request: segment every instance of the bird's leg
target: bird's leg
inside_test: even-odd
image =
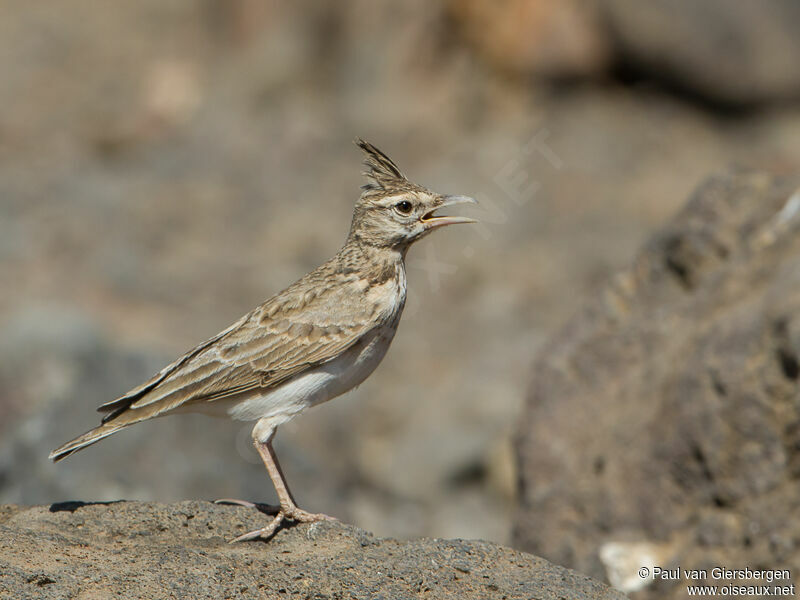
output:
[[[275,488],[280,502],[280,512],[288,519],[300,522],[313,522],[323,520],[335,520],[335,518],[321,513],[310,513],[298,508],[289,489],[276,455],[270,441],[262,442],[255,440],[254,442],[257,450],[263,461]]]
[[[214,501],[215,503],[242,506],[248,508],[256,508],[268,514],[276,515],[280,510],[280,506],[257,503],[245,500],[230,498],[222,498]],[[275,427],[268,423],[265,424],[260,421],[254,428],[252,433],[254,444],[258,447],[258,440],[267,443],[275,436]]]
[[[254,440],[255,447],[262,459],[275,488],[280,502],[280,509],[271,522],[265,527],[242,535],[230,541],[233,542],[246,541],[260,538],[268,538],[274,534],[284,519],[307,523],[323,520],[336,520],[332,517],[321,513],[310,513],[298,508],[291,494],[272,446],[271,437],[266,441]]]

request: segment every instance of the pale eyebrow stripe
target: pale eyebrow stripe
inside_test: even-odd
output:
[[[394,194],[396,195],[382,197],[374,203],[380,206],[389,206],[397,202],[399,199],[407,197],[407,194]]]

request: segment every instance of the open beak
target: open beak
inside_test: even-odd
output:
[[[444,196],[444,202],[434,209],[423,215],[420,220],[427,229],[431,229],[453,224],[470,223],[475,223],[478,221],[469,217],[449,216],[435,216],[435,212],[446,207],[458,204],[478,204],[475,199],[465,196],[453,195],[451,196]]]

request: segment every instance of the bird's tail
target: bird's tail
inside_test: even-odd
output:
[[[66,457],[115,433],[131,423],[119,423],[109,422],[101,425],[66,443],[50,453],[49,458],[56,462]]]

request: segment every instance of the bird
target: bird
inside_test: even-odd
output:
[[[343,246],[332,258],[267,300],[227,328],[192,349],[154,375],[150,380],[98,408],[104,414],[100,425],[51,452],[49,457],[56,462],[131,425],[170,414],[197,412],[255,422],[251,437],[280,500],[271,521],[264,527],[236,537],[231,542],[270,538],[285,521],[307,523],[334,518],[300,509],[291,492],[272,445],[277,428],[306,409],[332,399],[360,385],[382,361],[395,334],[405,304],[407,287],[405,260],[410,245],[444,226],[477,222],[469,217],[437,215],[438,210],[458,204],[477,203],[469,196],[439,194],[409,180],[384,152],[358,137],[353,142],[364,152],[365,182],[355,204],[350,229]],[[218,501],[252,507],[259,506],[249,501],[225,499]]]

